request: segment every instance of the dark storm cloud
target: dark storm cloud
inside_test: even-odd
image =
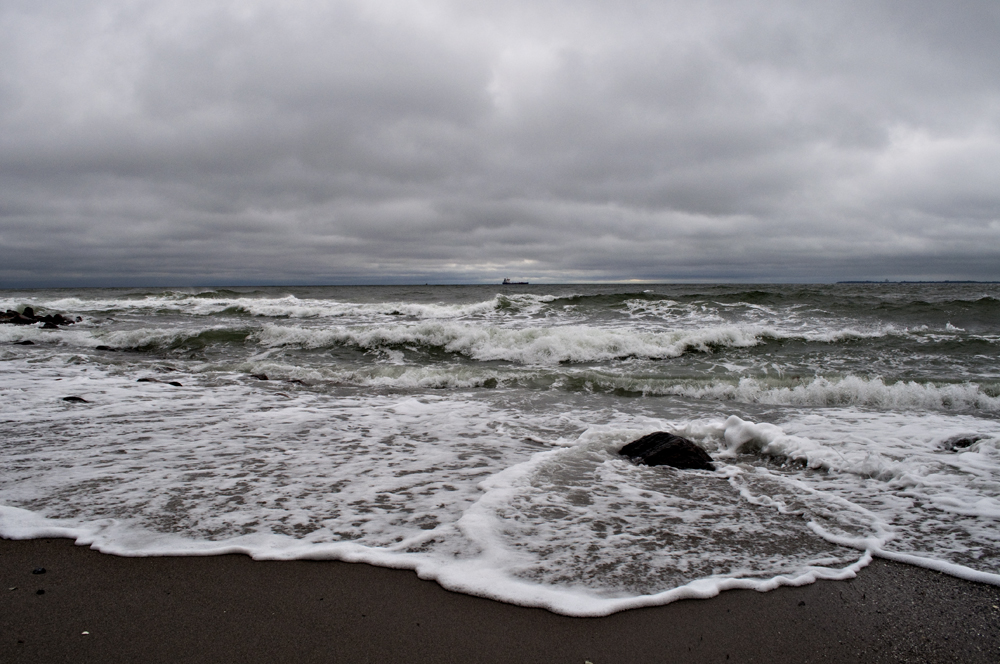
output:
[[[1000,278],[1000,12],[993,2],[683,3],[513,2],[491,8],[456,2],[67,2],[31,3],[6,0],[0,10],[0,285],[463,281],[516,277],[537,280],[676,279],[826,280],[856,278]]]

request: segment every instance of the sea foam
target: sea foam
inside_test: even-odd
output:
[[[663,287],[640,292],[631,287],[429,288],[281,288],[150,291],[97,290],[4,292],[0,306],[80,314],[83,321],[57,330],[0,325],[0,413],[6,429],[0,449],[0,534],[11,537],[68,536],[102,551],[122,555],[204,555],[239,552],[261,559],[339,559],[413,569],[451,589],[574,615],[598,615],[741,587],[762,590],[824,578],[849,578],[877,555],[989,583],[1000,582],[1000,376],[996,368],[996,301],[989,286]],[[617,453],[629,441],[658,429],[684,435],[715,457],[715,472],[637,466]]]
[[[254,382],[202,384],[197,375],[177,375],[184,387],[142,382],[94,366],[64,365],[54,359],[39,364],[10,360],[2,412],[17,443],[3,448],[5,476],[0,485],[0,533],[8,537],[71,536],[102,551],[124,555],[245,553],[259,559],[332,558],[411,568],[453,589],[574,615],[595,615],[687,597],[705,597],[733,587],[764,589],[822,578],[849,578],[876,553],[935,560],[997,582],[996,507],[998,465],[996,425],[970,416],[926,416],[916,423],[899,416],[836,409],[783,423],[754,422],[739,418],[670,421],[574,406],[532,412],[470,393],[448,395],[330,395],[304,390],[281,392]],[[616,455],[625,442],[656,429],[676,430],[712,451],[721,464],[717,472],[640,467]],[[966,452],[946,452],[937,437],[919,433],[971,430],[987,435]],[[65,393],[83,395],[88,404],[65,404]],[[865,470],[875,455],[881,472]]]

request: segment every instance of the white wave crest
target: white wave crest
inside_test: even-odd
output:
[[[898,410],[928,409],[939,410],[956,410],[977,409],[990,412],[1000,412],[1000,398],[985,394],[979,385],[971,383],[937,385],[933,383],[901,382],[886,384],[881,378],[865,379],[855,375],[833,380],[821,377],[793,386],[774,386],[755,378],[743,378],[736,385],[722,382],[705,385],[673,385],[662,388],[653,388],[649,391],[704,399],[733,400],[746,403],[795,406],[862,406]]]
[[[129,330],[120,330],[96,334],[85,340],[87,346],[105,345],[115,348],[130,348],[161,347],[183,342],[189,339],[194,339],[213,332],[222,334],[229,333],[240,334],[241,330],[222,325],[197,328],[172,329],[156,328],[141,328]]]
[[[101,313],[126,311],[141,314],[167,311],[196,316],[218,315],[227,311],[262,317],[307,319],[316,318],[353,318],[366,319],[401,316],[419,319],[456,319],[487,316],[508,312],[522,315],[536,313],[541,306],[555,299],[553,295],[498,294],[489,299],[468,303],[459,303],[390,301],[370,303],[308,298],[301,299],[293,295],[266,298],[257,296],[204,298],[202,293],[180,293],[173,292],[132,299],[86,299],[77,297],[33,298],[27,301],[10,299],[0,301],[0,308],[16,308],[25,303],[40,311],[60,311],[96,315]]]
[[[330,329],[315,329],[267,324],[253,337],[264,346],[294,346],[318,348],[336,345],[350,345],[368,349],[402,345],[433,347],[481,361],[506,361],[529,365],[550,365],[565,362],[597,362],[629,357],[656,359],[677,357],[688,351],[710,352],[713,347],[749,347],[762,343],[758,331],[732,326],[689,331],[657,332],[638,332],[620,328],[598,328],[578,326],[543,327],[524,329],[485,327],[456,323],[427,322],[413,325],[392,325],[373,327],[338,327]]]

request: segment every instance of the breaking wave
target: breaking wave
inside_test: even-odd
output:
[[[421,347],[438,349],[481,361],[505,361],[528,365],[599,362],[628,358],[659,359],[675,358],[689,352],[712,353],[715,349],[752,347],[766,342],[792,339],[826,343],[883,336],[885,332],[864,332],[850,329],[799,335],[792,335],[773,328],[742,326],[720,326],[687,330],[661,331],[638,331],[622,327],[601,328],[571,325],[527,328],[487,327],[456,323],[424,322],[411,325],[393,325],[325,328],[308,328],[267,324],[252,336],[263,346],[294,346],[308,348],[351,346],[370,350],[388,347]]]
[[[697,385],[650,386],[648,393],[671,394],[701,399],[724,400],[772,405],[821,407],[842,406],[859,406],[900,410],[926,409],[943,410],[967,410],[976,409],[991,412],[1000,412],[1000,396],[990,394],[976,383],[943,384],[908,382],[885,383],[882,378],[866,379],[854,375],[836,379],[820,377],[790,385],[775,385],[761,379],[743,378],[736,384],[719,382]]]

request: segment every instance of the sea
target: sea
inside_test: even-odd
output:
[[[0,324],[0,535],[7,538],[68,537],[107,554],[134,556],[245,554],[261,560],[330,559],[413,570],[451,590],[575,616],[596,616],[741,588],[761,590],[855,576],[875,556],[1000,585],[1000,283],[880,283],[813,285],[675,284],[54,289],[0,291],[0,308],[64,314],[80,321],[59,329]],[[684,436],[712,455],[715,471],[643,466],[618,454],[622,446],[655,430]]]

